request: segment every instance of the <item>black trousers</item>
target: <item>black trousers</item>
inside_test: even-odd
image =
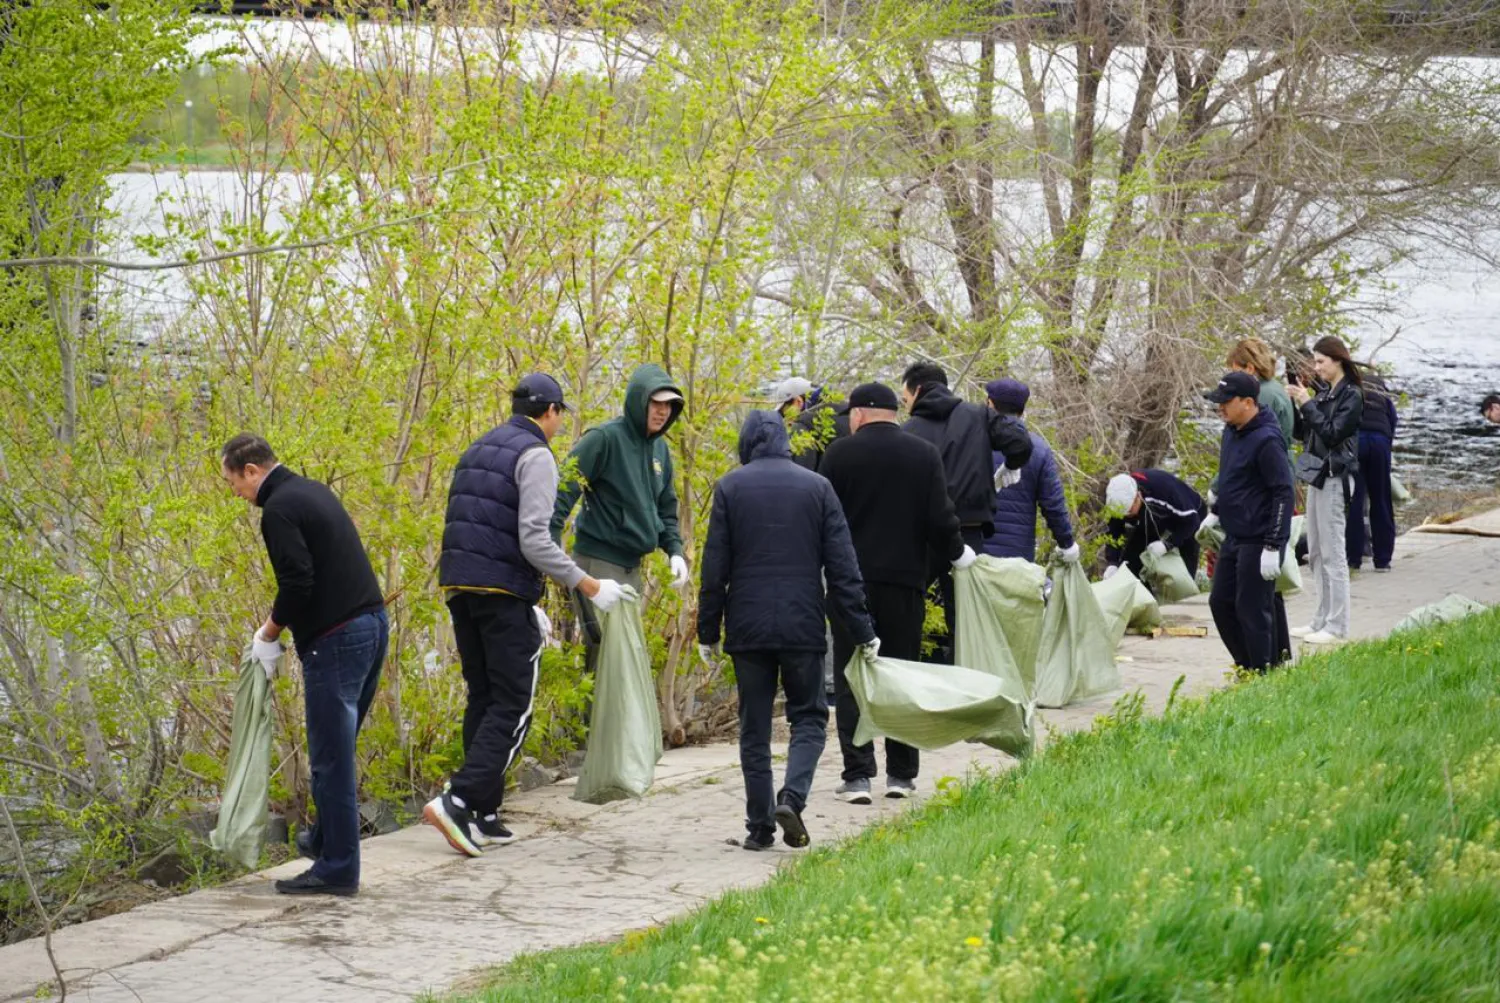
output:
[[[1282,638],[1288,634],[1284,605],[1276,593],[1274,581],[1266,581],[1260,574],[1260,561],[1263,548],[1260,542],[1242,543],[1227,538],[1218,555],[1210,598],[1210,606],[1216,627],[1235,664],[1243,668],[1261,672],[1282,661]]]
[[[775,832],[774,806],[782,800],[799,813],[805,808],[816,767],[825,746],[828,714],[827,699],[823,684],[823,653],[800,651],[751,651],[732,654],[739,700],[740,756],[746,791],[746,827],[751,835],[764,836]],[[779,684],[786,694],[785,711],[791,732],[783,787],[773,797],[774,781],[770,746],[773,704]]]
[[[933,651],[927,656],[912,655],[912,659],[935,664],[954,665],[955,609],[955,595],[951,561],[936,556],[930,571],[929,580],[935,588],[934,598],[943,611],[946,629],[945,635],[928,637],[933,643]],[[982,552],[984,537],[981,526],[961,526],[962,541],[977,553]],[[881,634],[883,654],[885,651],[885,637]]]
[[[880,651],[882,656],[914,661],[919,659],[922,641],[922,626],[925,614],[925,596],[919,589],[866,581],[865,586],[868,609],[881,642]],[[835,716],[844,766],[842,780],[873,779],[878,773],[873,741],[857,747],[853,741],[859,718],[859,709],[848,684],[845,670],[857,646],[840,621],[836,618],[831,620],[834,649],[835,685]],[[887,738],[885,742],[887,775],[895,779],[914,780],[919,772],[919,752],[915,748]]]
[[[464,763],[451,779],[451,793],[462,799],[468,808],[482,816],[498,810],[504,796],[506,772],[519,757],[532,717],[539,672],[541,634],[530,603],[515,597],[497,594],[455,593],[448,601],[468,695],[462,728]]]

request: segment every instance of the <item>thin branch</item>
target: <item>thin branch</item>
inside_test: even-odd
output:
[[[45,907],[25,859],[25,849],[10,812],[8,798],[0,795],[0,811],[4,816],[7,830],[15,849],[17,867],[34,905],[42,921],[44,930],[44,948],[58,985],[60,1003],[67,1000],[67,985],[52,945],[53,919]]]

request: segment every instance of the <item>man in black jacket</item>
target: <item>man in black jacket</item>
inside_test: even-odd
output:
[[[776,412],[752,411],[745,421],[738,441],[742,467],[723,477],[715,488],[703,556],[698,618],[699,654],[709,663],[716,661],[722,626],[723,649],[733,657],[739,699],[741,765],[746,784],[747,836],[741,846],[750,851],[770,848],[779,823],[787,846],[807,846],[810,839],[801,817],[826,737],[827,703],[822,681],[826,605],[857,644],[879,646],[867,611],[859,570],[842,509],[829,482],[793,462],[784,422]],[[791,734],[784,785],[774,801],[770,746],[771,714],[779,680],[784,689]]]
[[[280,634],[290,628],[303,669],[304,696],[312,794],[319,820],[307,839],[298,844],[315,862],[300,876],[274,882],[278,893],[356,895],[360,876],[359,829],[355,764],[357,734],[375,695],[387,647],[388,625],[382,594],[357,530],[340,501],[326,485],[297,475],[279,463],[270,445],[260,436],[241,434],[228,441],[221,453],[222,475],[237,496],[262,508],[261,531],[277,582],[277,594],[269,616],[253,636],[253,653],[271,676],[282,652]]]
[[[911,416],[902,428],[936,446],[941,455],[948,492],[960,522],[964,543],[977,551],[992,532],[997,490],[1017,484],[1034,448],[1028,430],[1018,418],[960,399],[948,388],[946,372],[935,363],[921,362],[909,366],[903,375],[903,400]],[[934,557],[929,580],[936,580],[946,623],[946,638],[932,658],[935,662],[951,664],[954,629],[953,582],[949,563]],[[997,469],[993,455],[998,452],[1005,460]]]
[[[1218,494],[1208,522],[1221,524],[1226,535],[1216,563],[1209,605],[1221,637],[1237,666],[1262,673],[1287,657],[1277,640],[1286,634],[1284,609],[1275,602],[1275,585],[1285,554],[1293,508],[1293,477],[1275,414],[1258,404],[1259,380],[1247,373],[1232,371],[1224,374],[1216,388],[1203,396],[1217,406],[1225,424],[1221,439]]]
[[[1199,493],[1175,475],[1163,470],[1149,468],[1115,475],[1106,486],[1106,511],[1110,517],[1108,527],[1110,539],[1105,548],[1107,566],[1103,578],[1109,578],[1123,564],[1139,577],[1142,571],[1142,554],[1149,549],[1158,558],[1175,548],[1191,574],[1196,574],[1200,555],[1196,534],[1208,509]]]
[[[553,540],[549,527],[558,492],[558,469],[549,444],[562,426],[566,406],[560,385],[549,375],[535,372],[523,378],[512,392],[512,417],[472,444],[459,460],[449,489],[438,580],[445,593],[468,693],[462,728],[464,759],[446,791],[424,806],[423,817],[460,853],[477,857],[485,846],[515,839],[499,818],[507,771],[519,756],[532,718],[542,648],[549,625],[539,606],[546,575],[581,594],[605,612],[621,597],[621,587],[615,580],[590,578]]]
[[[965,567],[975,559],[975,551],[962,540],[959,521],[946,488],[941,457],[934,445],[902,432],[897,422],[897,398],[892,389],[872,382],[856,388],[849,397],[852,437],[830,444],[820,469],[842,504],[865,585],[868,607],[885,654],[898,659],[920,659],[930,554],[954,567]],[[843,758],[843,783],[835,792],[841,801],[869,805],[877,765],[873,742],[857,747],[853,741],[860,711],[847,684],[845,669],[854,652],[855,639],[835,620],[833,630],[837,726]],[[886,797],[908,797],[914,792],[919,760],[917,749],[886,739]]]

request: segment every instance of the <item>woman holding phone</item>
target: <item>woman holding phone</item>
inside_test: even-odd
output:
[[[1320,386],[1314,397],[1305,386],[1291,385],[1287,389],[1302,418],[1304,450],[1294,467],[1297,478],[1307,486],[1307,526],[1309,558],[1318,591],[1318,606],[1310,625],[1293,629],[1291,634],[1313,644],[1332,644],[1347,639],[1349,632],[1349,568],[1345,548],[1347,512],[1351,489],[1351,478],[1358,470],[1358,433],[1364,406],[1361,374],[1344,343],[1336,337],[1323,337],[1314,346],[1311,358],[1314,377]]]

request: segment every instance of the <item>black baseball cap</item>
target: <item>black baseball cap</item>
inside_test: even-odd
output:
[[[866,408],[893,411],[899,410],[899,402],[895,392],[881,383],[873,382],[859,385],[849,394],[848,403],[849,408]]]
[[[1204,399],[1216,404],[1223,404],[1235,398],[1244,398],[1257,399],[1260,391],[1260,381],[1251,374],[1239,371],[1230,371],[1223,375],[1214,389],[1204,393]]]
[[[562,410],[567,410],[562,389],[556,380],[544,373],[533,373],[525,376],[519,381],[512,393],[513,400],[518,402],[523,401],[558,405]]]

